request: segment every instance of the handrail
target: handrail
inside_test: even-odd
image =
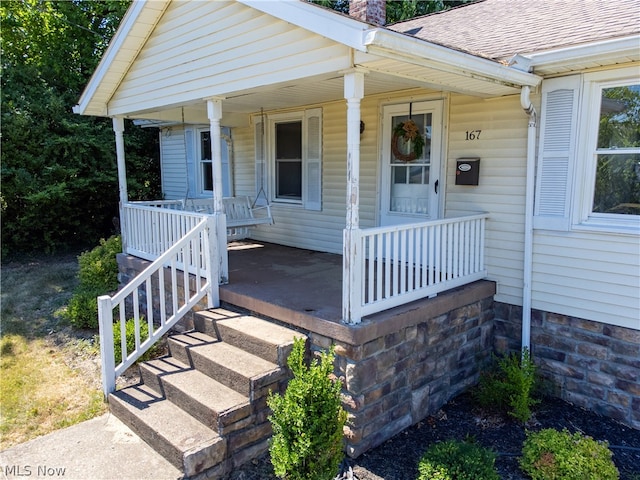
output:
[[[132,365],[206,295],[210,294],[208,303],[212,304],[213,289],[218,287],[217,274],[211,267],[210,233],[215,231],[215,220],[211,217],[205,217],[124,287],[112,297],[107,295],[98,297],[98,310],[102,364],[103,389],[106,396],[115,390],[116,378]],[[114,349],[114,310],[117,310],[120,322],[121,346],[122,353],[120,362],[116,365]],[[129,353],[126,342],[126,322],[133,320],[135,327],[135,348]],[[142,338],[141,329],[141,321],[147,321],[148,331],[146,338]],[[169,278],[169,291],[164,283]],[[159,310],[159,319],[154,313]],[[153,304],[156,297],[159,304]]]

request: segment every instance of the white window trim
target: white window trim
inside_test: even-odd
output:
[[[267,152],[270,188],[271,194],[271,202],[275,204],[294,205],[303,205],[304,191],[305,186],[304,177],[306,158],[306,139],[304,133],[306,130],[304,110],[293,112],[269,115],[268,119],[267,142]],[[275,130],[277,124],[289,122],[301,122],[302,148],[302,160],[301,158],[302,167],[301,182],[302,194],[300,199],[277,198],[275,145],[276,147]]]
[[[608,232],[636,235],[640,233],[640,216],[635,215],[592,213],[597,161],[596,147],[598,135],[601,95],[602,89],[617,86],[638,82],[638,69],[633,67],[619,69],[585,74],[583,78],[581,100],[582,108],[577,127],[577,166],[574,177],[574,208],[572,214],[572,229],[581,231]]]
[[[322,159],[323,155],[322,138],[322,108],[313,108],[291,112],[254,116],[255,166],[256,196],[262,204],[264,198],[276,205],[294,208],[303,208],[309,211],[322,211]],[[275,161],[275,124],[290,121],[302,121],[302,196],[300,200],[276,198]],[[264,186],[265,196],[261,195]]]
[[[196,194],[199,196],[209,196],[213,195],[213,190],[206,190],[204,187],[203,168],[202,167],[203,162],[202,155],[202,149],[201,134],[207,132],[210,134],[210,127],[197,127],[196,130],[196,150],[195,148],[196,154],[195,162],[196,166],[196,182],[197,190]],[[209,160],[212,165],[213,166],[212,160]]]

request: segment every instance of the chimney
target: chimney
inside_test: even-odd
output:
[[[349,0],[349,15],[355,19],[380,26],[384,26],[386,21],[386,0]]]

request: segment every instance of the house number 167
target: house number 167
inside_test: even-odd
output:
[[[466,139],[467,141],[474,140],[479,140],[482,130],[469,130],[471,131],[466,131]]]

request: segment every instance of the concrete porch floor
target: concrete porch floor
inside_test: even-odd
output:
[[[436,297],[416,301],[366,317],[359,325],[348,325],[342,322],[342,256],[250,240],[229,243],[229,284],[220,286],[220,296],[223,301],[275,319],[301,329],[313,332],[353,345],[358,345],[431,317],[443,314],[461,306],[495,294],[495,282],[483,280],[442,293]]]
[[[223,292],[250,296],[265,302],[327,321],[340,322],[342,318],[342,256],[262,242],[248,240],[229,243],[229,284],[220,287]]]

